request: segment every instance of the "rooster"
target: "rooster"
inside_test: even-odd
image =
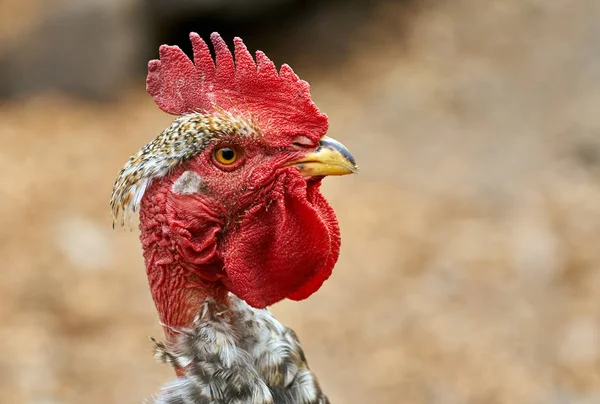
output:
[[[328,403],[314,374],[310,370],[295,332],[277,321],[266,307],[283,299],[302,300],[316,292],[331,274],[340,250],[340,232],[335,214],[319,190],[323,176],[355,173],[358,169],[351,154],[342,144],[326,136],[328,121],[311,100],[308,86],[286,64],[279,69],[259,50],[254,61],[241,39],[234,38],[234,56],[217,32],[211,35],[215,58],[199,35],[192,33],[193,63],[177,46],[160,46],[160,59],[148,62],[147,90],[161,110],[178,116],[168,128],[132,156],[119,173],[111,197],[112,219],[123,227],[139,211],[140,238],[151,292],[165,335],[165,342],[154,341],[156,358],[174,367],[177,378],[159,390],[154,403]]]

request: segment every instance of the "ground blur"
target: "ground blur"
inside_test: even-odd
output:
[[[359,176],[327,179],[323,190],[338,214],[343,236],[342,253],[333,276],[316,295],[303,302],[281,302],[272,311],[299,334],[312,366],[333,403],[491,403],[600,403],[600,180],[600,3],[595,0],[512,0],[481,2],[457,0],[379,4],[368,12],[353,31],[343,61],[329,68],[308,57],[296,57],[293,66],[310,81],[314,100],[330,116],[330,135],[348,145],[362,168]],[[146,283],[137,232],[112,231],[108,200],[116,173],[129,156],[171,122],[146,95],[141,75],[113,102],[99,103],[50,91],[0,104],[0,255],[4,261],[0,286],[0,403],[139,403],[174,375],[166,366],[154,362],[147,337],[162,335]],[[25,27],[25,11],[13,23]]]

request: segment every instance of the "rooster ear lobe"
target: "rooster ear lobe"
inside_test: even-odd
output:
[[[197,173],[193,171],[186,171],[181,174],[173,184],[171,189],[174,193],[182,195],[188,195],[201,194],[206,191],[206,186],[203,182],[201,177]]]

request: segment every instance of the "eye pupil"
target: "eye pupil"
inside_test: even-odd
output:
[[[230,161],[234,159],[235,157],[235,153],[233,149],[229,148],[223,148],[225,149],[221,149],[220,153],[222,158],[226,161]]]
[[[218,149],[214,153],[214,159],[222,165],[230,165],[234,163],[238,158],[238,151],[233,147],[223,147]]]

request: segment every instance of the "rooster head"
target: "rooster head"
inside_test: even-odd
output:
[[[197,34],[191,33],[194,63],[177,46],[160,47],[160,59],[149,62],[147,89],[161,110],[179,116],[159,136],[132,156],[120,172],[114,188],[111,203],[114,219],[121,224],[139,209],[141,238],[152,295],[163,323],[169,327],[188,326],[206,295],[226,300],[227,292],[232,292],[254,307],[262,308],[286,298],[300,301],[314,293],[330,275],[338,257],[340,245],[340,232],[335,214],[319,190],[323,176],[348,174],[358,171],[353,157],[342,144],[326,136],[328,121],[311,100],[307,83],[299,79],[286,64],[278,72],[273,63],[261,52],[257,52],[255,61],[239,38],[235,39],[234,58],[219,34],[213,34],[211,38],[216,56],[214,61],[206,44]]]

